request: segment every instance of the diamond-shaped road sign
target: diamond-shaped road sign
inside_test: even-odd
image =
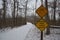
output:
[[[47,28],[48,27],[48,23],[43,19],[39,20],[36,24],[36,27],[42,31],[44,31],[46,27]]]
[[[36,12],[40,17],[44,17],[48,12],[48,11],[42,4],[36,11]]]

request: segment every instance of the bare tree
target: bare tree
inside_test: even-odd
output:
[[[26,25],[26,20],[27,8],[28,0],[26,0],[25,11],[25,23]]]
[[[13,26],[15,26],[15,4],[16,0],[14,0],[14,12],[12,13],[13,19]]]
[[[4,9],[3,18],[3,24],[5,27],[6,22],[5,18],[6,12],[6,0],[3,0],[3,11]]]
[[[49,23],[49,28],[48,26],[46,33],[48,36],[50,33],[50,27],[49,29],[50,25]],[[45,2],[45,4],[48,11],[48,4],[47,0]],[[46,19],[48,19],[47,21],[49,22],[49,17],[47,13]]]
[[[56,0],[54,0],[54,25],[55,23],[56,19],[55,15],[56,17]]]

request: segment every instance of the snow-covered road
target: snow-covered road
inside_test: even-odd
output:
[[[27,35],[28,31],[33,27],[31,23],[26,23],[28,24],[17,28],[9,29],[8,31],[2,32],[0,30],[0,40],[24,40],[26,35]]]
[[[1,32],[1,29],[0,32],[0,40],[40,40],[40,30],[35,27],[36,26],[28,22],[27,24],[16,28],[6,30],[5,32]],[[51,34],[49,35],[45,35],[45,30],[44,33],[44,40],[60,40],[60,34],[56,34],[56,33],[60,33],[60,30],[59,32],[60,29],[55,29],[51,29]]]

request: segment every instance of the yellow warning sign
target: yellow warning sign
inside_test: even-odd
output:
[[[48,25],[48,23],[44,20],[43,19],[39,20],[36,24],[36,27],[42,31],[44,31],[46,27],[47,29]]]
[[[40,17],[44,17],[48,12],[48,11],[42,4],[36,11],[36,12]]]

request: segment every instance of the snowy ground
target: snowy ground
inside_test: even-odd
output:
[[[24,40],[25,37],[28,32],[32,27],[32,25],[33,24],[29,23],[28,24],[21,27],[10,29],[4,31],[6,32],[3,31],[2,33],[0,29],[0,40]]]
[[[8,28],[5,29],[5,31],[1,32],[1,30],[0,30],[0,40],[40,40],[40,30],[35,27],[36,26],[28,22],[27,25],[23,25],[24,26],[18,27],[18,28],[13,28],[12,30],[11,28],[8,29]],[[60,33],[60,29],[51,29],[51,34],[50,35],[46,35],[44,30],[44,40],[60,40],[60,34],[59,34]],[[6,29],[7,29],[7,30]]]
[[[51,28],[50,32],[51,30],[51,34],[50,35],[46,35],[46,28],[44,32],[43,40],[60,40],[60,30],[59,32],[60,29],[53,29]],[[25,39],[26,40],[40,40],[40,31],[35,27],[31,29],[28,33]]]

